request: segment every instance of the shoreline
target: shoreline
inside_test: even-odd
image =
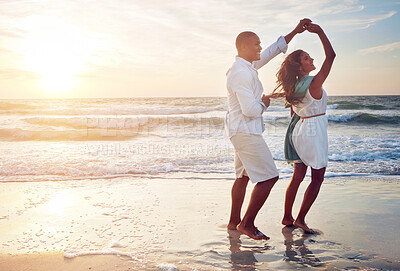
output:
[[[52,182],[1,183],[0,195],[2,199],[0,223],[0,270],[73,270],[111,270],[167,270],[168,265],[175,270],[236,270],[240,267],[246,270],[288,269],[319,267],[323,269],[337,269],[353,267],[379,269],[400,269],[400,237],[398,233],[400,218],[398,208],[400,201],[400,183],[396,177],[369,178],[355,177],[328,178],[322,186],[320,194],[307,217],[307,223],[318,231],[319,235],[304,235],[300,229],[285,229],[280,223],[283,207],[284,192],[289,180],[284,178],[278,181],[256,219],[256,226],[272,239],[265,241],[255,241],[235,231],[227,233],[226,226],[229,213],[231,180],[213,180],[213,175],[209,174],[210,179],[154,179],[122,178],[103,180],[87,180]],[[294,214],[298,210],[304,190],[309,182],[308,176],[299,189],[294,208]],[[253,184],[249,184],[243,211],[246,207]],[[83,256],[85,252],[101,254]]]

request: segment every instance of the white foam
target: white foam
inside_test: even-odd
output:
[[[376,174],[359,173],[354,172],[340,173],[330,172],[326,172],[324,176],[326,178],[342,177],[357,176],[373,176]]]
[[[286,108],[282,106],[269,106],[267,110],[268,111],[290,111],[290,108]],[[328,105],[327,108],[329,110],[334,110],[338,108],[340,106],[337,104],[331,104],[333,105]]]
[[[379,160],[386,163],[392,161],[395,159],[399,159],[400,155],[399,148],[400,150],[400,144],[397,138],[397,135],[386,135],[383,137],[370,135],[372,136],[329,136],[329,160],[334,161],[375,161]]]
[[[227,157],[203,158],[194,159],[191,157],[175,159],[167,158],[160,158],[156,159],[151,155],[143,155],[126,153],[124,156],[116,156],[101,153],[88,153],[83,163],[80,159],[75,160],[71,159],[65,160],[59,155],[59,159],[51,161],[52,166],[49,166],[48,157],[43,157],[42,159],[26,161],[23,156],[19,159],[10,159],[3,162],[0,172],[0,176],[8,177],[18,175],[40,176],[51,179],[92,178],[90,177],[101,178],[109,178],[133,175],[153,175],[177,172],[198,173],[217,173],[219,174],[232,173],[234,168],[229,165],[233,160],[232,156]],[[118,159],[113,158],[118,157]]]
[[[361,113],[358,113],[354,114],[328,114],[328,119],[329,121],[344,122],[348,121],[356,117],[357,117],[362,114]]]
[[[359,176],[365,177],[369,177],[378,176],[377,174],[373,173],[366,173],[348,172],[326,172],[324,176],[326,178],[345,177],[350,177],[354,176],[361,177]],[[293,173],[293,170],[289,169],[279,169],[279,172],[282,173]],[[290,174],[286,175],[280,175],[279,178],[282,179],[290,178],[293,176]],[[307,171],[306,177],[309,178],[311,177],[311,172],[309,171]]]
[[[175,265],[171,264],[161,263],[163,264],[158,264],[157,267],[159,268],[163,271],[178,271],[178,269]]]
[[[109,248],[118,247],[124,248],[127,247],[126,245],[122,244],[117,241],[111,241],[109,245]]]
[[[282,107],[274,106],[269,106],[267,109],[267,111],[291,111],[289,110],[291,109]]]
[[[279,172],[282,173],[293,173],[293,169],[287,168],[282,168],[284,169],[279,169]]]
[[[88,250],[65,250],[64,253],[64,257],[67,258],[73,258],[81,256],[94,255],[108,255],[123,256],[131,258],[133,260],[141,262],[141,260],[134,256],[136,254],[133,252],[124,252],[108,247],[107,247],[102,250],[96,250],[92,251]]]
[[[340,106],[338,104],[335,104],[327,106],[327,110],[334,110],[338,108]]]
[[[201,159],[203,158],[191,159],[178,159],[171,161],[171,159],[168,159],[168,162],[172,162],[175,165],[179,166],[198,165],[206,165],[220,163],[224,163],[231,162],[233,161],[233,157],[220,157],[215,159],[209,158]],[[157,162],[166,162],[166,159],[157,159]]]
[[[264,120],[277,121],[275,120],[282,119],[290,119],[290,115],[289,114],[285,115],[272,115],[264,114],[263,117]]]
[[[47,180],[90,179],[136,176],[164,176],[169,173],[181,172],[187,175],[204,173],[233,174],[233,148],[223,145],[220,152],[212,152],[213,148],[206,148],[192,153],[184,149],[166,148],[161,144],[159,149],[155,148],[141,151],[137,144],[105,143],[98,144],[70,143],[50,143],[44,142],[32,144],[10,143],[11,145],[4,144],[1,150],[8,155],[1,163],[0,174],[0,181],[30,180],[34,181]],[[400,145],[397,134],[381,136],[377,135],[359,136],[329,136],[329,162],[334,162],[328,166],[335,166],[335,171],[342,171],[339,164],[347,161],[356,163],[361,172],[378,172],[382,174],[397,174],[399,169],[398,162],[400,158]],[[284,137],[280,135],[274,136],[268,134],[265,138],[275,160],[284,161],[283,152],[283,143]],[[200,146],[208,144],[219,147],[218,142],[213,142],[200,138],[193,141]],[[290,169],[280,169],[282,175],[293,173]],[[34,156],[30,153],[40,153],[40,156]],[[377,161],[374,168],[371,167],[373,161]],[[147,147],[146,143],[141,143],[141,147]],[[182,141],[183,147],[187,141]]]

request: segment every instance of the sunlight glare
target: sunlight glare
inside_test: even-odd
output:
[[[58,194],[48,202],[48,210],[53,214],[62,215],[65,213],[65,209],[73,204],[69,194],[65,191],[62,192]]]
[[[22,42],[22,48],[28,70],[39,74],[44,88],[50,92],[57,92],[69,90],[74,87],[77,75],[85,70],[85,65],[89,62],[91,54],[90,47],[91,42],[87,34],[79,28],[64,22],[60,19],[52,17],[39,17],[29,19],[29,34]]]

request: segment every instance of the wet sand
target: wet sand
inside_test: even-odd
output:
[[[317,230],[319,234],[305,235],[300,229],[283,227],[280,223],[282,217],[284,192],[289,180],[279,180],[257,218],[256,223],[260,230],[272,238],[267,241],[254,241],[236,231],[226,231],[230,205],[230,190],[233,180],[212,179],[208,180],[190,179],[165,179],[119,178],[103,180],[75,180],[59,182],[0,182],[0,270],[272,270],[303,269],[317,268],[330,270],[360,268],[372,270],[387,269],[400,270],[400,209],[400,182],[394,177],[361,178],[357,177],[327,178],[318,198],[306,219],[310,227]],[[297,213],[305,188],[309,182],[308,177],[300,188],[294,209]],[[245,209],[253,185],[249,183]]]

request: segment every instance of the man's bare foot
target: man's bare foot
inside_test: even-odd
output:
[[[247,228],[239,224],[236,228],[237,230],[243,234],[244,234],[253,239],[258,240],[269,240],[270,238],[265,235],[255,227],[254,226],[251,228]]]
[[[315,231],[309,228],[306,223],[303,222],[303,223],[296,220],[293,224],[293,225],[302,229],[304,229],[302,230],[306,233],[313,234],[315,233]]]
[[[294,219],[292,218],[294,217],[284,217],[282,220],[282,224],[286,226],[293,226]]]

